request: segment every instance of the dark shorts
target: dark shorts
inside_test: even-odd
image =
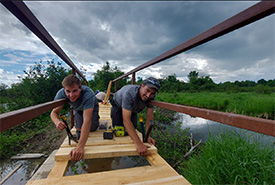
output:
[[[124,126],[123,121],[122,113],[122,109],[113,101],[112,100],[111,116],[112,121],[112,125],[113,127],[118,126]],[[131,118],[131,122],[132,122],[135,129],[137,128],[137,113],[133,113],[132,111]]]
[[[99,125],[99,118],[100,118],[98,113],[99,111],[99,107],[97,103],[97,106],[94,107],[93,112],[92,119],[91,123],[90,132],[96,131]],[[75,126],[78,131],[77,130],[77,135],[81,136],[80,135],[80,133],[79,129],[81,129],[83,122],[83,111],[75,111],[74,109],[74,119],[76,124],[75,125]]]

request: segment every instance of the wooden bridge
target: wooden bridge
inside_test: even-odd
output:
[[[70,146],[68,143],[68,138],[66,138],[58,150],[55,155],[55,161],[53,166],[46,179],[32,180],[28,181],[27,185],[46,185],[53,184],[57,185],[66,184],[110,184],[114,185],[119,184],[130,184],[134,185],[143,184],[174,184],[172,185],[181,184],[190,184],[185,178],[177,173],[157,152],[157,148],[152,145],[149,150],[153,155],[145,157],[150,164],[150,165],[140,167],[136,167],[91,173],[69,176],[65,176],[68,166],[70,160],[69,153],[76,145],[76,143],[72,141]],[[115,137],[111,140],[107,139],[103,139],[103,134],[104,130],[98,130],[95,132],[90,132],[85,148],[83,159],[89,159],[106,158],[126,156],[134,156],[138,155],[136,151],[135,145],[130,137],[131,136]],[[111,124],[110,114],[111,104],[106,105],[100,104],[99,111],[101,125],[102,124],[107,122],[109,127]],[[37,172],[37,176],[39,176],[39,169]],[[139,137],[143,136],[138,132]],[[72,133],[76,130],[72,129]],[[34,177],[37,179],[36,175],[35,173]],[[47,165],[47,163],[43,165]]]

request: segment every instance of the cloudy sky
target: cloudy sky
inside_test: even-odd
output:
[[[25,1],[26,4],[78,68],[87,69],[86,76],[88,80],[92,79],[92,75],[108,61],[110,62],[112,67],[117,66],[121,71],[126,72],[152,59],[244,10],[259,2],[255,1],[225,1],[221,2],[211,1],[205,2],[199,1],[159,2],[155,1],[149,2],[142,1],[138,2],[131,2],[111,1],[107,2],[83,1],[61,1],[57,2],[49,1]],[[143,77],[154,76],[158,78],[164,78],[175,73],[177,78],[187,82],[189,72],[194,70],[198,71],[200,76],[209,75],[217,83],[228,81],[245,80],[257,81],[262,78],[267,80],[275,78],[274,42],[275,16],[271,15],[249,25],[192,49],[137,73],[136,76]],[[47,60],[61,61],[61,59],[56,55],[12,14],[1,4],[0,9],[0,82],[8,85],[18,82],[18,75],[22,75],[24,70],[41,60],[46,64]]]

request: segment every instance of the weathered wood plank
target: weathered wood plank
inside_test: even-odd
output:
[[[133,156],[138,155],[136,148],[134,144],[124,144],[122,145],[111,145],[95,146],[91,146],[85,147],[85,152],[83,158],[83,159],[100,158],[116,157],[121,156]],[[70,160],[69,154],[71,150],[74,147],[69,147],[67,148],[60,148],[57,152],[55,156],[55,160],[57,161],[64,160]],[[157,153],[157,149],[156,147],[152,145],[149,149],[149,151],[153,154]]]
[[[13,159],[17,160],[22,159],[35,159],[43,157],[47,157],[48,156],[42,153],[21,153],[23,154],[18,154],[10,158]]]

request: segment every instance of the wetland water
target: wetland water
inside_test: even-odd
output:
[[[239,128],[223,124],[205,119],[197,117],[192,117],[186,114],[181,113],[177,113],[179,118],[177,121],[180,121],[182,124],[182,129],[189,128],[189,133],[192,133],[194,139],[198,140],[202,139],[202,142],[206,142],[208,139],[210,132],[213,136],[217,136],[222,132],[231,131],[239,133],[242,137],[249,137],[251,142],[259,141],[262,145],[268,145],[274,147],[275,141],[275,137],[270,136]]]
[[[43,163],[45,159],[43,156],[42,158],[38,159],[18,160],[10,160],[12,159],[5,160],[1,160],[0,162],[1,176],[0,181],[1,181],[21,163],[22,165],[16,172],[5,181],[2,185],[22,185],[26,184],[29,179],[32,172],[35,169],[36,165],[39,165]]]

